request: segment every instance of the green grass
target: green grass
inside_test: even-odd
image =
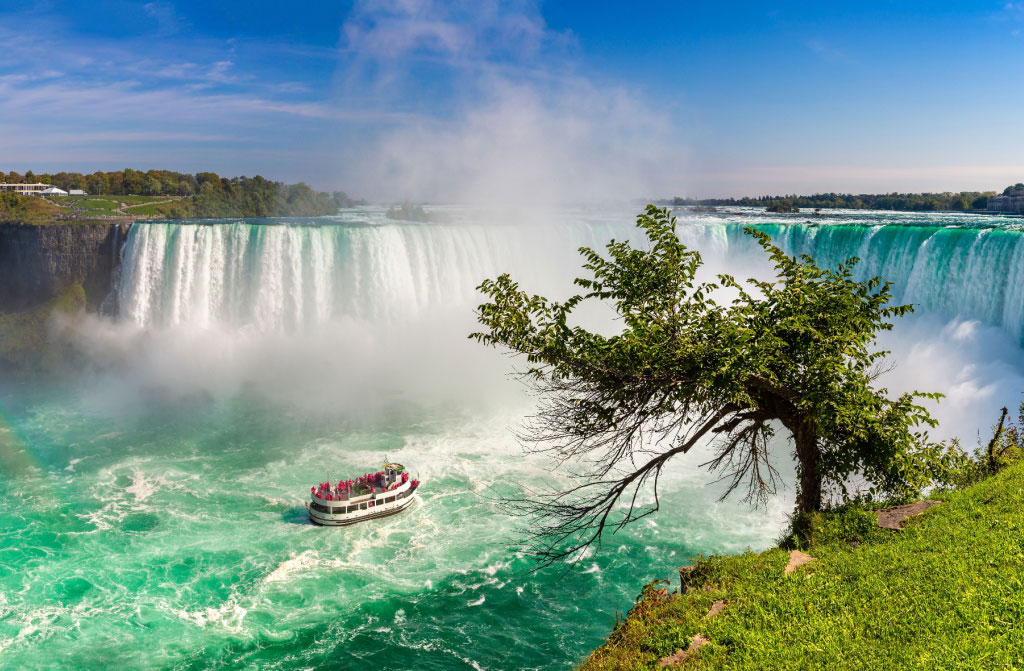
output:
[[[127,195],[123,196],[114,196],[110,197],[130,205],[143,204],[156,201],[162,201],[172,199],[179,199],[179,196],[155,196],[133,195]]]
[[[712,640],[682,667],[690,669],[1024,669],[1024,463],[1018,463],[968,489],[941,495],[946,502],[907,522],[900,533],[862,526],[849,511],[844,521],[833,525],[807,551],[818,559],[789,576],[782,576],[789,552],[780,550],[700,560],[694,572],[697,588],[665,599],[649,588],[604,645],[581,666],[581,670],[657,668],[658,659],[687,646],[691,636],[700,632]],[[727,611],[711,619],[704,618],[712,602],[725,598]],[[843,536],[859,536],[863,542],[854,548]]]
[[[52,204],[41,198],[30,196],[24,196],[16,199],[14,203],[6,205],[0,204],[0,222],[11,222],[31,224],[45,224],[54,222],[54,216],[71,211]]]
[[[72,224],[100,217],[142,215],[173,216],[175,207],[180,207],[182,198],[175,196],[121,196],[101,195],[99,196],[71,196],[53,199],[59,205],[54,205],[40,198],[28,197],[19,200],[16,208],[0,208],[0,222],[6,221],[38,225],[59,223]],[[74,208],[78,208],[77,219],[60,221],[55,219],[56,215],[71,214]],[[121,202],[128,204],[122,209]]]
[[[164,203],[160,203],[137,205],[124,208],[126,212],[137,215],[167,215],[171,209],[177,206],[178,202],[168,202]]]
[[[108,198],[90,197],[70,197],[62,199],[60,202],[82,208],[87,211],[100,211],[106,214],[115,214],[120,205],[114,200]]]

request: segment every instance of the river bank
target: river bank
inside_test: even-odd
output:
[[[653,583],[645,589],[624,620],[618,623],[606,642],[581,665],[581,671],[660,668],[715,669],[817,668],[821,669],[964,668],[1016,668],[1021,666],[1024,634],[1016,624],[1023,613],[1020,599],[1023,516],[1019,495],[1024,484],[1024,463],[1018,463],[962,491],[934,495],[945,502],[906,522],[901,531],[879,528],[870,512],[851,510],[821,520],[818,537],[803,549],[815,559],[787,574],[790,550],[777,549],[728,557],[701,558],[682,574],[686,582]]]

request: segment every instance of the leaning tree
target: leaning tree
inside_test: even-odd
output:
[[[603,531],[618,529],[657,510],[659,477],[668,462],[704,441],[713,445],[710,460],[701,464],[728,482],[723,498],[739,488],[750,502],[765,502],[779,483],[770,455],[773,433],[780,427],[790,434],[797,467],[797,513],[822,510],[829,490],[847,497],[850,478],[861,477],[873,495],[899,497],[921,490],[940,459],[940,449],[914,428],[935,423],[918,401],[940,395],[914,392],[893,399],[872,383],[882,369],[886,351],[872,351],[877,332],[892,329],[890,320],[912,310],[911,306],[890,306],[890,284],[877,277],[863,282],[853,280],[854,257],[832,270],[819,267],[809,256],[791,257],[772,243],[768,235],[751,228],[744,229],[769,256],[777,273],[773,281],[739,280],[720,274],[715,282],[697,282],[701,256],[681,243],[671,213],[651,205],[636,220],[649,242],[644,249],[613,239],[605,256],[589,248],[580,248],[589,277],[574,281],[583,290],[562,303],[526,293],[506,273],[478,287],[490,300],[479,308],[478,318],[484,329],[471,338],[526,357],[519,373],[539,394],[539,408],[519,431],[526,450],[550,453],[561,464],[574,463],[573,485],[566,490],[526,495],[511,502],[516,512],[534,518],[528,528],[536,558],[550,564],[600,540]],[[575,310],[587,301],[612,302],[622,327],[615,335],[603,335],[571,323]],[[639,505],[644,491],[653,491],[653,504]]]

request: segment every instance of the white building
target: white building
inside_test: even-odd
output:
[[[70,194],[68,192],[59,188],[52,186],[49,187],[40,192],[39,191],[40,195],[49,196],[67,196]]]
[[[83,196],[88,195],[87,192],[81,189],[71,189],[69,192],[70,195],[75,196]]]
[[[23,195],[38,195],[44,192],[46,189],[53,188],[51,184],[35,183],[31,184],[23,183],[8,184],[3,182],[0,186],[0,191],[11,191]]]

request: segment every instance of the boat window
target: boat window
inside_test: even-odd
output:
[[[346,508],[343,506],[341,507],[336,507],[332,508],[332,514],[342,514],[346,512]]]
[[[384,503],[391,503],[395,501],[395,497],[393,496],[385,499],[384,498]]]
[[[311,508],[319,512],[325,513],[329,513],[331,510],[327,507],[315,502],[311,502]]]
[[[365,503],[360,504],[360,510],[367,510],[367,503],[363,502]]]

